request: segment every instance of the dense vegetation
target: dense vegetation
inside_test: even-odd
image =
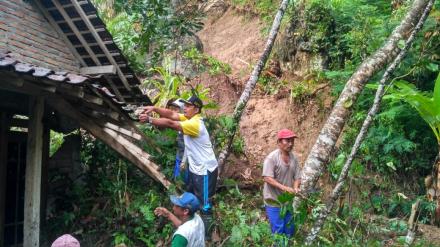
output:
[[[382,105],[381,111],[370,129],[350,172],[349,185],[337,211],[331,215],[319,237],[319,243],[324,246],[383,245],[390,234],[401,236],[406,233],[406,218],[415,199],[423,199],[419,222],[431,224],[435,204],[426,200],[423,180],[431,171],[438,149],[438,141],[429,126],[410,104],[391,95]],[[81,237],[86,246],[101,245],[153,246],[157,243],[168,244],[173,230],[171,225],[153,215],[153,208],[169,203],[166,195],[180,189],[178,184],[169,191],[165,191],[133,166],[124,161],[102,143],[85,133],[81,133],[82,141],[81,159],[85,170],[82,184],[73,186],[67,191],[59,191],[68,198],[57,204],[56,213],[51,216],[48,232],[54,235],[65,232],[73,232]],[[296,44],[301,44],[308,53],[324,57],[325,63],[321,69],[310,71],[308,77],[301,81],[287,81],[268,76],[260,79],[260,89],[269,94],[274,94],[281,88],[287,88],[293,101],[300,103],[306,101],[317,86],[326,83],[330,84],[333,96],[337,96],[352,73],[365,58],[380,47],[408,9],[409,1],[325,0],[306,1],[302,22],[306,24],[297,30]],[[191,36],[202,27],[202,14],[197,8],[197,1],[190,1],[182,7],[176,7],[169,1],[158,0],[130,1],[116,1],[94,0],[119,46],[140,75],[157,74],[160,80],[145,80],[146,88],[157,88],[153,101],[163,106],[168,98],[188,95],[191,90],[183,76],[171,73],[166,61],[180,56],[196,65],[198,73],[230,73],[231,67],[189,46],[181,46],[177,40],[183,36]],[[225,180],[225,188],[216,195],[216,223],[214,237],[215,245],[236,246],[270,246],[273,241],[268,225],[263,216],[261,192],[257,190],[240,190],[239,181]],[[439,71],[440,55],[440,4],[438,1],[408,55],[393,76],[393,81],[405,81],[423,91],[432,92]],[[355,104],[353,114],[344,131],[344,137],[332,162],[327,168],[327,181],[330,185],[337,177],[374,97],[374,91],[381,74],[377,74]],[[159,130],[144,126],[145,133],[154,139],[161,152],[147,145],[143,146],[162,167],[165,174],[170,175],[174,161],[176,132],[167,130]],[[320,190],[305,201],[296,215],[297,230],[293,243],[299,245],[316,215],[316,209],[324,206]],[[240,10],[259,16],[269,25],[278,5],[276,0],[230,0],[230,4]],[[216,150],[220,150],[225,143],[225,131],[231,128],[231,119],[226,117],[208,119],[208,125]],[[296,47],[283,47],[286,43],[280,42],[272,59],[288,60],[287,52],[295,52]],[[284,33],[297,21],[295,6],[292,2],[283,25]],[[237,137],[232,148],[237,155],[243,152],[244,141]],[[199,86],[192,89],[198,91],[205,101],[210,101],[207,90]],[[421,247],[428,244],[424,239],[415,243]],[[282,199],[288,206],[292,198],[286,196]],[[399,91],[391,86],[389,90],[396,95]],[[402,243],[402,237],[395,237],[396,244]],[[52,176],[52,182],[63,178]]]

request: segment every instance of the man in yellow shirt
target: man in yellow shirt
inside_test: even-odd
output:
[[[143,113],[139,116],[141,122],[146,122],[159,127],[165,127],[174,129],[183,132],[184,136],[185,149],[189,167],[189,172],[188,191],[194,193],[201,203],[202,219],[204,215],[211,215],[212,204],[211,199],[215,192],[218,172],[218,164],[213,149],[208,132],[204,123],[203,119],[200,114],[203,107],[203,103],[197,96],[193,95],[188,100],[181,100],[184,104],[184,114],[179,114],[168,109],[151,106],[144,107]],[[149,116],[150,112],[155,112],[159,114],[161,118],[154,118]],[[210,225],[204,227],[209,231]]]

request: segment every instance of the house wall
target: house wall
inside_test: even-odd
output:
[[[35,4],[34,1],[24,0],[0,0],[0,50],[12,52],[19,60],[58,71],[64,71],[79,72],[79,63],[73,55],[64,41],[46,19],[43,14]]]

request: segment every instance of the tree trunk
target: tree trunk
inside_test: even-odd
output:
[[[408,230],[405,241],[405,246],[411,246],[415,239],[416,232],[417,230],[417,226],[419,211],[420,200],[418,199],[412,206],[411,214],[409,219],[408,222]]]
[[[326,208],[320,211],[317,219],[314,224],[305,241],[307,245],[310,245],[314,240],[322,227],[324,222],[331,211],[336,201],[340,196],[353,161],[361,144],[364,139],[373,120],[379,109],[382,98],[384,94],[385,85],[393,72],[403,59],[414,40],[416,35],[423,25],[432,7],[434,0],[430,0],[418,22],[415,28],[411,31],[410,35],[406,41],[405,45],[394,60],[388,67],[383,75],[378,87],[372,107],[370,109],[352,148],[351,152],[346,161],[342,169],[336,185],[333,190],[331,195],[327,202]]]
[[[400,50],[398,46],[399,41],[408,37],[410,32],[420,18],[429,1],[427,0],[415,0],[402,22],[397,26],[383,46],[359,66],[356,72],[351,76],[334,107],[315,144],[312,148],[304,165],[301,187],[302,192],[306,194],[314,187],[323,169],[334,149],[337,140],[343,128],[345,123],[349,117],[350,110],[358,96],[367,82],[375,73],[379,71],[388,63],[396,57]],[[295,207],[299,202],[298,198],[295,202]]]
[[[253,70],[249,79],[246,84],[245,88],[240,97],[236,105],[233,115],[233,128],[227,136],[227,141],[225,146],[219,155],[219,177],[223,169],[224,164],[229,154],[232,143],[238,127],[240,119],[259,77],[267,61],[272,50],[273,45],[278,33],[280,27],[281,21],[286,10],[288,5],[289,0],[283,0],[279,8],[272,25],[271,30],[269,35],[263,52]]]
[[[434,189],[434,193],[433,200],[436,201],[436,209],[434,215],[434,224],[440,227],[440,152],[439,150],[435,163],[433,167],[433,173],[432,175],[433,179],[433,183],[432,185]],[[426,188],[427,190],[430,188]]]

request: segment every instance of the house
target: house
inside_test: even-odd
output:
[[[131,69],[99,17],[95,8],[88,0],[1,0],[0,5],[0,246],[40,246],[40,226],[44,221],[45,193],[48,189],[47,178],[47,168],[49,161],[49,134],[51,129],[67,133],[80,127],[88,131],[153,178],[168,188],[170,183],[160,171],[158,166],[149,160],[150,156],[137,146],[137,140],[149,141],[136,125],[136,120],[132,113],[133,106],[151,104],[150,99],[139,90],[140,81]]]

